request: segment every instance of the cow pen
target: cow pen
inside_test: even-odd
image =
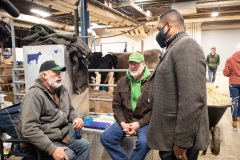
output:
[[[125,72],[129,69],[88,69],[89,72]],[[98,101],[111,102],[114,100],[112,99],[96,98],[89,98],[90,101],[94,101],[94,113],[89,112],[92,114],[99,114],[97,113],[96,102]],[[97,84],[89,83],[89,86],[93,86],[93,87],[97,86],[104,87],[115,87],[118,85],[116,84]],[[151,73],[152,71],[153,73],[154,69],[149,69]]]

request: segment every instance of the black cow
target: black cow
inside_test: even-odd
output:
[[[106,54],[104,57],[102,53],[103,52],[96,52],[92,53],[88,59],[88,60],[90,63],[88,67],[90,69],[115,69],[117,68],[118,60],[117,56],[109,54]],[[100,75],[100,84],[107,84],[108,80],[106,79],[110,73],[108,72],[89,72],[89,82],[92,83],[99,83],[98,77],[97,75]],[[102,87],[100,87],[100,89],[105,89]],[[95,82],[94,80],[95,78]],[[98,88],[97,86],[96,88]]]

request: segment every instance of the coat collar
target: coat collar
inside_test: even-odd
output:
[[[175,38],[167,49],[165,53],[160,56],[159,61],[155,68],[153,73],[152,76],[149,77],[149,79],[150,81],[153,77],[154,79],[155,73],[158,67],[163,60],[166,55],[171,48],[178,40],[184,36],[190,36],[185,32],[179,32],[177,33],[181,33],[180,35]]]

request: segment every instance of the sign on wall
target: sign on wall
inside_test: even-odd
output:
[[[57,64],[62,65],[64,65],[64,56],[66,48],[65,45],[41,45],[37,46],[24,46],[23,49],[24,62],[25,78],[26,91],[34,84],[35,80],[39,75],[39,70],[42,63],[48,60],[53,60],[57,62]],[[62,78],[63,82],[65,78],[64,77],[65,75],[63,73]]]

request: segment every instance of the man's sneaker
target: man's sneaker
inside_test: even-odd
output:
[[[233,127],[236,128],[237,128],[237,121],[233,121],[232,124]]]

